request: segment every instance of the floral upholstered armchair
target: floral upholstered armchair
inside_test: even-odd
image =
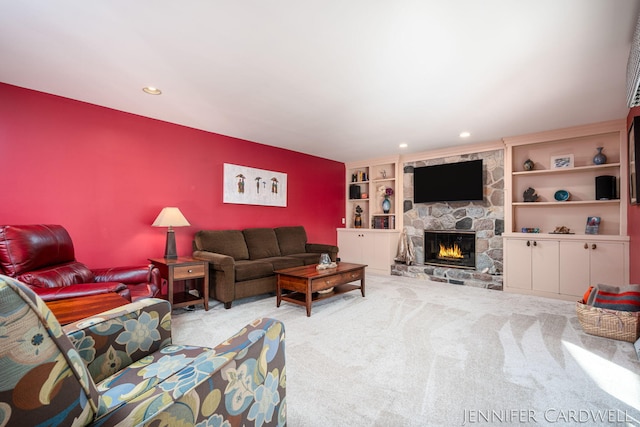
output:
[[[282,426],[286,424],[286,377],[284,353],[284,325],[277,320],[265,318],[255,320],[226,341],[213,348],[171,344],[171,310],[167,301],[151,298],[138,301],[62,327],[42,300],[29,287],[14,279],[0,275],[0,425],[101,426],[175,426]]]

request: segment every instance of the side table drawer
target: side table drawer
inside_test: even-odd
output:
[[[350,282],[362,279],[363,275],[363,271],[352,271],[333,275],[326,277],[320,277],[313,280],[314,287],[314,291],[318,289],[326,288],[349,283]],[[315,285],[318,285],[317,289]]]
[[[201,265],[180,266],[174,268],[174,280],[182,280],[192,278],[199,278],[205,276],[205,268],[203,264],[199,264]]]

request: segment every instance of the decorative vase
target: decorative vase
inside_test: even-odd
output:
[[[594,164],[599,165],[606,163],[607,158],[605,154],[602,153],[603,147],[597,147],[598,153],[594,156],[593,160]]]
[[[383,213],[387,214],[388,212],[389,214],[391,207],[391,203],[390,201],[386,196],[382,202],[382,205]]]
[[[362,226],[362,218],[360,214],[356,214],[355,216],[354,223],[354,227],[357,228],[361,228]]]
[[[534,166],[534,162],[532,160],[528,159],[523,163],[524,170],[528,171],[533,170]]]

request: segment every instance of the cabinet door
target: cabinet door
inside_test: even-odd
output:
[[[370,233],[370,240],[366,240],[365,257],[365,263],[369,265],[372,269],[384,274],[390,274],[391,266],[395,253],[396,252],[392,249],[397,249],[397,242],[395,248],[394,248],[392,243],[394,234],[388,233]]]
[[[578,297],[582,296],[590,284],[590,251],[588,243],[577,241],[575,242],[561,242],[560,247],[560,293],[564,295],[572,295]]]
[[[624,245],[621,243],[599,242],[589,242],[591,284],[595,285],[599,283],[613,285],[621,285],[625,284],[624,263]],[[584,287],[581,294],[586,290],[586,286],[582,286]]]
[[[346,262],[359,263],[359,264],[363,263],[363,232],[339,231],[338,232],[338,241],[339,253],[338,255],[342,261]]]
[[[621,285],[625,283],[625,273],[624,266],[625,252],[623,243],[597,242],[562,242],[560,255],[561,263],[560,267],[561,289],[561,294],[581,297],[590,285],[602,284]]]
[[[559,294],[559,242],[548,240],[531,240],[532,250],[531,249],[532,258],[532,286],[533,290]]]
[[[529,290],[532,288],[532,271],[531,248],[529,240],[515,239],[505,239],[504,243],[505,265],[506,287]]]

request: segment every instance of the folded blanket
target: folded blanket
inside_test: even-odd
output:
[[[640,285],[635,284],[620,286],[614,286],[602,284],[597,284],[588,294],[588,299],[586,299],[586,304],[596,307],[624,311],[640,311]]]

